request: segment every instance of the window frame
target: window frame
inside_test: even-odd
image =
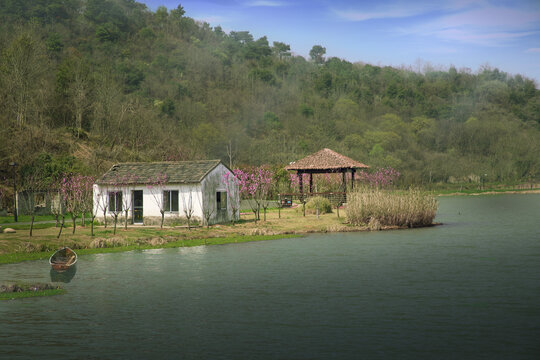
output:
[[[163,190],[162,192],[163,210],[164,212],[169,213],[179,213],[179,191],[177,190]],[[168,193],[168,195],[165,194]],[[165,200],[167,199],[168,201]]]
[[[216,209],[219,211],[226,211],[227,209],[227,193],[224,191],[216,191]]]
[[[123,199],[123,195],[122,191],[109,191],[108,193],[109,201],[108,208],[109,212],[115,213],[116,212],[122,212],[123,210],[123,205],[122,201]]]

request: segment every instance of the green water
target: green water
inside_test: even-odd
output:
[[[370,359],[374,358],[447,359],[540,359],[540,195],[497,195],[493,196],[441,198],[437,221],[445,225],[430,228],[368,233],[322,234],[300,238],[230,245],[83,256],[79,258],[77,273],[71,282],[65,285],[68,294],[61,296],[0,302],[0,358],[64,358],[113,359],[151,358],[156,359]],[[49,281],[49,268],[46,260],[0,266],[0,279]]]

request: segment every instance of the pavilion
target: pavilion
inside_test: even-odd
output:
[[[291,163],[284,169],[290,171],[296,171],[300,180],[300,192],[303,196],[303,174],[309,174],[309,193],[313,193],[313,174],[336,173],[342,173],[342,180],[343,192],[346,192],[346,173],[351,172],[351,186],[354,186],[354,181],[356,170],[370,167],[346,156],[340,154],[330,149],[326,148],[299,160]]]

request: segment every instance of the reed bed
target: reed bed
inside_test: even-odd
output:
[[[410,189],[406,191],[393,191],[374,189],[361,188],[348,195],[347,212],[347,218],[350,223],[354,225],[367,225],[376,229],[382,226],[415,227],[419,227],[432,225],[437,211],[438,203],[433,195],[416,189]]]

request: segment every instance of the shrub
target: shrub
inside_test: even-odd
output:
[[[332,211],[332,207],[330,201],[326,198],[318,196],[317,197],[313,197],[309,199],[309,200],[306,204],[306,212],[311,213],[316,213],[317,208],[318,206],[319,212],[320,214],[329,213],[333,212]]]
[[[413,189],[403,192],[387,191],[375,189],[359,189],[349,195],[347,206],[347,219],[352,225],[372,224],[375,229],[377,222],[381,226],[418,227],[431,225],[436,214],[438,204],[434,196],[428,193]]]

